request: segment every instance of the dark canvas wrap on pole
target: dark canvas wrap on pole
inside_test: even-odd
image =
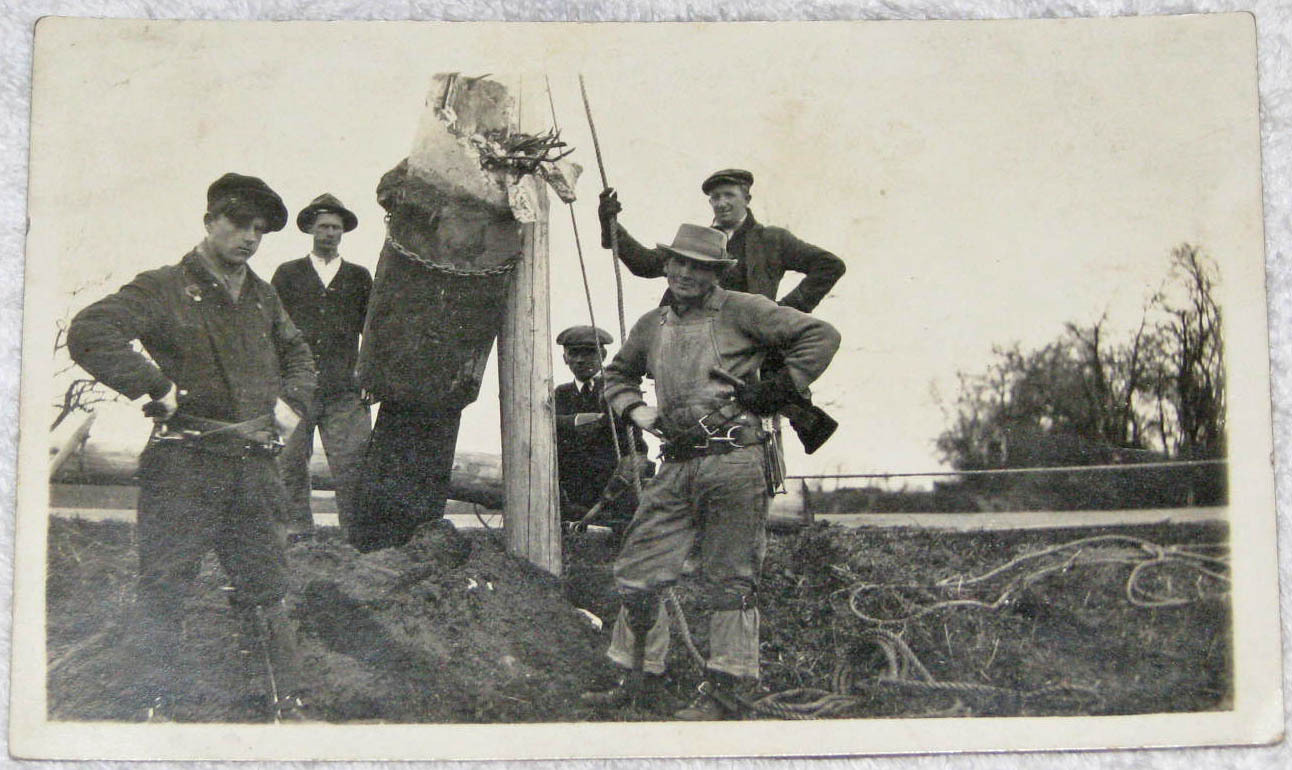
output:
[[[359,384],[380,401],[407,402],[434,409],[461,409],[477,398],[485,366],[501,322],[508,268],[520,253],[519,229],[509,210],[495,210],[473,201],[449,199],[409,173],[405,161],[384,176],[378,188],[378,200],[388,211],[388,237],[378,262],[358,364]]]
[[[357,367],[358,383],[382,404],[364,458],[350,542],[363,551],[400,545],[422,524],[443,517],[462,408],[476,400],[493,342],[501,334],[499,365],[506,520],[510,549],[551,572],[559,572],[559,538],[547,307],[547,183],[571,201],[578,167],[560,161],[568,152],[555,131],[520,132],[513,117],[514,99],[499,81],[439,73],[408,157],[382,177],[376,193],[386,213],[387,234],[374,279]]]

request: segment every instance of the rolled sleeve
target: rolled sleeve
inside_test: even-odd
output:
[[[604,392],[606,400],[615,414],[622,416],[627,408],[644,401],[641,385],[643,377],[647,374],[647,354],[658,324],[653,322],[658,311],[653,311],[637,321],[624,344],[609,364],[605,366],[605,383]]]
[[[796,387],[802,395],[809,395],[808,386],[822,374],[831,362],[841,343],[841,336],[835,327],[821,319],[795,309],[777,304],[757,295],[741,295],[734,303],[733,320],[744,333],[763,344],[782,352],[785,365]]]

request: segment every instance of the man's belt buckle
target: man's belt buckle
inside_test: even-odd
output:
[[[739,433],[744,426],[738,423],[728,425],[725,435],[716,435],[716,431],[709,434],[706,444],[719,443],[727,443],[734,449],[744,448],[749,445],[741,442],[739,438]],[[697,448],[704,448],[703,445]]]
[[[734,435],[741,427],[740,423],[732,422],[731,418],[721,414],[721,410],[705,415],[699,419],[698,423],[705,436],[705,441],[693,446],[697,449],[704,449],[711,442],[729,442],[738,448],[743,445],[738,444]],[[721,421],[715,426],[711,426],[709,421]],[[725,427],[725,434],[721,433]]]

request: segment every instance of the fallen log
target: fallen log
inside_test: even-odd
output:
[[[108,486],[136,486],[137,454],[127,450],[110,450],[90,441],[69,453],[51,479],[51,483]],[[460,452],[454,455],[448,489],[448,498],[477,504],[492,511],[502,511],[504,507],[504,492],[501,456],[488,453]],[[321,452],[311,456],[311,480],[315,490],[334,490],[331,472]],[[796,531],[805,525],[804,520],[795,516],[771,515],[766,523],[769,531],[783,533]],[[51,446],[51,456],[60,448]]]
[[[99,485],[137,485],[138,458],[136,453],[128,450],[112,450],[90,441],[76,451],[71,451],[51,477],[51,483]],[[478,504],[492,510],[501,510],[503,506],[503,494],[501,458],[493,454],[464,452],[454,455],[448,488],[448,496],[453,499]],[[334,490],[332,474],[322,453],[315,453],[311,459],[311,474],[313,488],[323,490]]]

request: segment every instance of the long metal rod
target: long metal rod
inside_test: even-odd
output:
[[[618,303],[618,316],[620,336],[621,340],[625,340],[627,335],[624,306],[622,277],[620,268],[617,217],[612,217],[610,224],[611,248],[613,261]],[[608,179],[601,151],[584,79],[580,73],[579,80],[581,94],[593,142],[595,155],[597,162],[603,188],[609,188]]]
[[[597,326],[583,251],[573,201],[566,203],[569,211],[587,306],[590,323],[596,330]],[[607,402],[607,415],[610,422],[617,463],[622,457],[617,422],[612,416]],[[553,130],[560,131],[549,78],[545,74],[545,80],[553,128]],[[597,344],[597,373],[604,379],[604,358],[602,345]]]
[[[621,344],[626,341],[627,335],[624,304],[624,292],[620,265],[617,217],[612,217],[609,223],[612,258],[615,279],[619,330]],[[604,190],[609,187],[608,179],[583,75],[579,74],[580,91],[592,139],[599,172]],[[632,478],[635,492],[640,500],[642,485],[635,441],[629,436],[629,452],[633,462]],[[607,404],[609,418],[613,424],[616,418]]]

